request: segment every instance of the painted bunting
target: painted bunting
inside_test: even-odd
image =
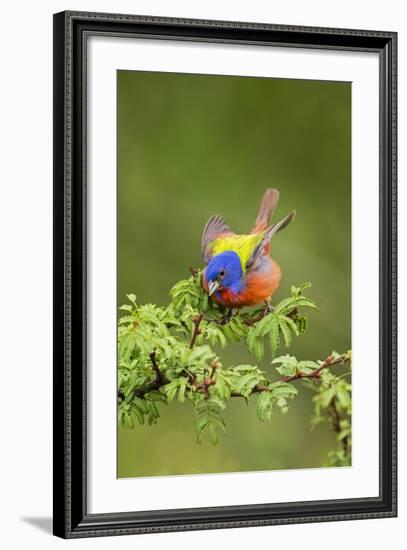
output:
[[[286,227],[293,219],[295,215],[295,209],[279,222],[275,224],[270,223],[271,217],[278,203],[279,193],[276,189],[267,189],[263,196],[255,224],[250,234],[239,235],[233,232],[221,216],[217,215],[211,217],[205,226],[202,237],[202,258],[207,265],[202,274],[202,285],[205,290],[214,301],[230,309],[257,305],[265,302],[269,305],[271,297],[279,286],[281,278],[281,268],[269,255],[271,238],[279,231]]]

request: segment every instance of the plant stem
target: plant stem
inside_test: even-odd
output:
[[[158,387],[164,384],[164,378],[158,366],[156,359],[156,352],[154,351],[149,355],[152,365],[153,369],[156,375],[156,379],[155,382]]]
[[[323,369],[339,364],[349,362],[349,357],[342,355],[335,359],[330,355],[326,359],[320,366],[313,371],[307,374],[298,372],[294,375],[290,376],[286,376],[281,379],[285,382],[289,382],[305,378],[316,378],[316,379],[320,378],[320,374]]]
[[[340,423],[341,419],[340,414],[337,407],[337,401],[335,397],[334,397],[331,402],[330,406],[332,425],[333,430],[339,435],[341,431]],[[342,440],[342,444],[345,454],[348,454],[349,446],[348,436],[345,436]]]
[[[192,350],[194,346],[196,341],[197,336],[201,333],[199,328],[200,324],[203,319],[203,314],[201,314],[193,320],[195,326],[194,329],[189,347]]]
[[[258,384],[252,388],[251,394],[264,392],[265,391],[270,391],[270,388],[267,386],[262,384]],[[241,393],[237,392],[232,392],[231,395],[231,397],[244,397]]]
[[[307,378],[319,379],[321,370],[342,363],[349,362],[349,357],[342,355],[334,360],[332,356],[328,356],[321,366],[310,373],[306,374],[299,372],[292,376],[281,377],[281,381],[286,383]],[[136,390],[134,393],[135,396],[141,397],[146,393],[154,389],[158,389],[162,386],[168,383],[168,381],[161,372],[157,363],[155,352],[151,352],[150,358],[154,372],[156,373],[156,379],[145,390]],[[209,386],[216,384],[215,374],[217,365],[212,365],[210,376],[201,383],[196,383],[191,374],[187,372],[189,378],[196,390],[204,393],[207,399],[209,396]],[[191,338],[190,349],[194,347],[197,336],[200,334],[199,327],[204,315],[200,314],[194,321],[195,327]],[[264,392],[270,390],[269,386],[262,384],[257,384],[252,389],[251,394]],[[335,424],[333,419],[333,427],[338,434],[340,430],[339,421]],[[240,392],[232,392],[230,397],[244,397]],[[124,398],[123,394],[119,391],[118,397]],[[335,406],[335,416],[339,415]],[[347,448],[347,440],[342,444]]]

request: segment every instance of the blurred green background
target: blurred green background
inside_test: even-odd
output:
[[[276,221],[294,208],[298,211],[295,221],[272,241],[272,254],[281,266],[284,278],[273,303],[287,296],[291,285],[311,281],[313,285],[308,293],[320,307],[320,314],[311,313],[309,330],[304,337],[296,339],[289,353],[303,359],[323,359],[333,350],[344,351],[351,346],[351,83],[125,71],[117,71],[118,143],[118,305],[126,302],[126,293],[136,293],[139,303],[168,304],[168,291],[175,282],[189,276],[188,266],[201,267],[200,241],[203,228],[210,215],[220,212],[236,232],[248,232],[253,225],[262,194],[268,186],[280,189],[280,202],[275,215]],[[193,412],[189,404],[172,404],[162,409],[162,416],[157,425],[118,431],[118,476],[122,477],[320,467],[336,444],[335,435],[327,424],[310,431],[312,396],[308,389],[300,388],[299,396],[291,403],[287,415],[276,413],[270,423],[258,422],[255,412],[255,399],[247,406],[242,399],[232,399],[225,415],[228,431],[217,446],[196,443],[193,427]],[[221,352],[226,364],[255,363],[243,345],[234,345]],[[267,356],[262,367],[271,370]]]

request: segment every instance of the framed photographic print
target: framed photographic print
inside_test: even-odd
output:
[[[54,534],[67,538],[396,516],[396,34],[392,32],[302,27],[63,11],[54,16]]]

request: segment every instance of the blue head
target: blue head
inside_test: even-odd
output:
[[[237,293],[244,288],[243,272],[240,258],[236,252],[232,251],[225,251],[213,257],[208,264],[205,274],[209,292],[209,296],[218,290],[223,289],[231,290],[235,293]]]

